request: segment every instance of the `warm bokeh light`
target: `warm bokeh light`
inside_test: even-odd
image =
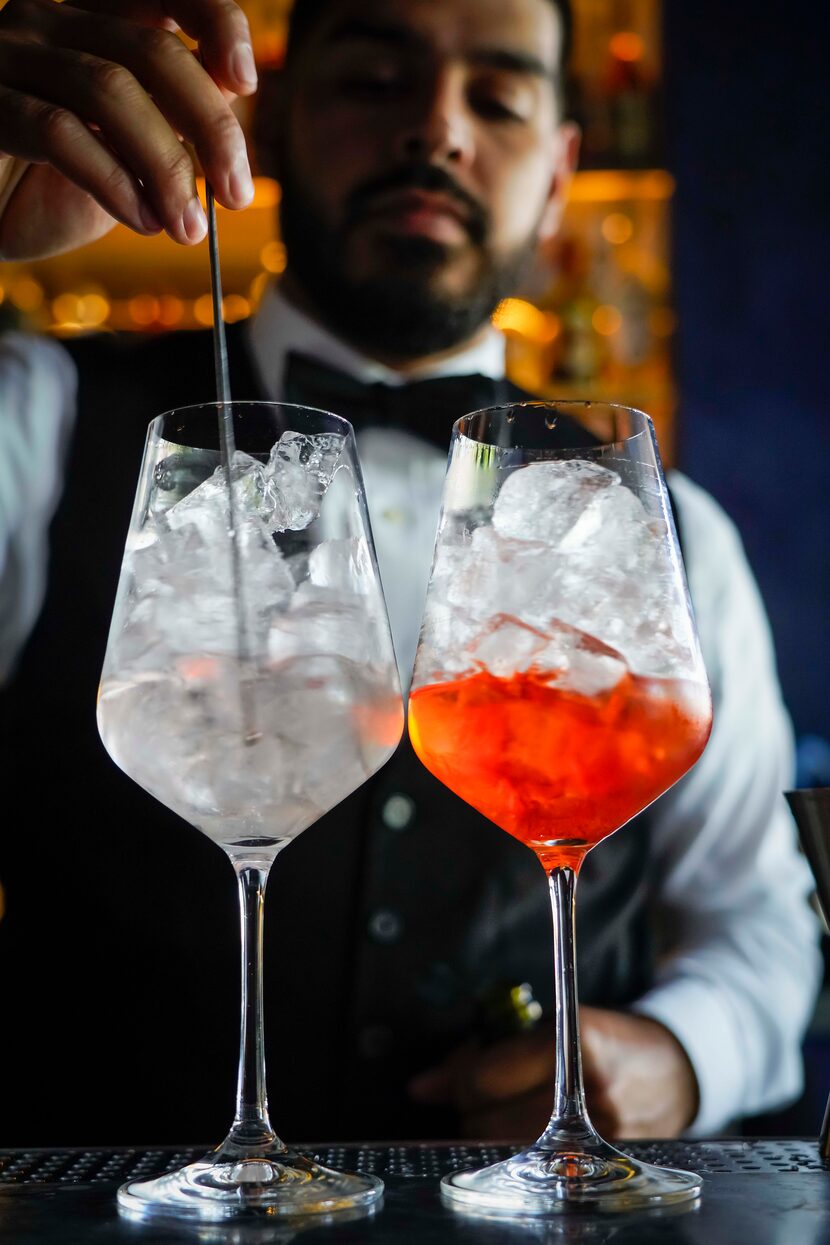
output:
[[[618,332],[622,324],[622,315],[617,308],[609,304],[603,304],[596,308],[592,317],[592,324],[595,331],[602,336],[610,337]]]
[[[58,325],[81,325],[81,298],[75,293],[64,293],[55,298],[52,302],[51,307],[53,318]]]
[[[553,341],[561,329],[559,318],[552,313],[542,311],[523,299],[509,298],[500,302],[491,320],[495,327],[504,332],[515,333],[543,344]]]
[[[30,276],[22,275],[13,280],[8,291],[9,300],[24,313],[31,313],[36,311],[43,305],[44,297],[44,290],[40,283]]]
[[[205,326],[211,326],[213,323],[213,308],[211,294],[206,294],[196,299],[193,304],[193,317],[198,324]]]
[[[98,327],[105,323],[109,316],[111,308],[110,302],[104,295],[94,292],[84,295],[81,299],[80,318],[83,325],[93,328]]]
[[[128,313],[133,323],[140,327],[147,327],[157,321],[159,314],[159,302],[157,298],[148,294],[140,294],[130,299],[127,305]]]
[[[616,59],[626,62],[635,62],[643,58],[645,51],[644,41],[640,35],[631,31],[619,31],[612,36],[609,46],[611,53]]]
[[[84,293],[67,292],[57,296],[51,303],[51,310],[55,326],[63,330],[96,329],[100,327],[108,320],[111,310],[110,300],[95,290]]]
[[[252,281],[249,288],[249,296],[253,306],[257,306],[261,300],[270,280],[268,272],[260,272]]]
[[[574,179],[569,190],[569,202],[574,203],[609,203],[629,201],[667,201],[672,197],[675,187],[675,180],[667,171],[660,169],[637,171],[604,169],[581,171]]]
[[[284,271],[286,264],[286,253],[284,244],[277,240],[272,240],[263,247],[260,253],[260,260],[264,269],[270,274],[279,274]]]
[[[222,306],[223,319],[228,323],[234,323],[251,314],[251,305],[248,299],[236,294],[230,294],[223,299]]]
[[[604,218],[601,228],[604,239],[613,245],[622,245],[632,238],[634,230],[634,226],[630,217],[623,213],[616,212],[610,214]]]
[[[165,328],[172,328],[181,323],[184,315],[184,304],[181,298],[174,295],[164,295],[159,298],[157,320],[160,325]]]

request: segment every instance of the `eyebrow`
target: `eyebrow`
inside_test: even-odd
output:
[[[369,21],[357,18],[342,20],[329,31],[325,41],[332,44],[355,42],[367,42],[385,46],[408,48],[425,46],[426,42],[417,33],[406,27],[392,23]],[[498,47],[484,48],[472,49],[465,59],[472,64],[546,79],[554,83],[558,82],[558,71],[548,65],[536,55],[523,51]]]

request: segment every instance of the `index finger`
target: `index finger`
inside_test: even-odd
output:
[[[74,8],[154,26],[178,27],[198,43],[206,70],[217,83],[235,94],[249,95],[256,89],[257,76],[249,26],[246,15],[234,0],[67,0]]]

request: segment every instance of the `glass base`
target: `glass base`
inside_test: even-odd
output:
[[[580,1211],[604,1213],[654,1208],[692,1201],[700,1196],[702,1181],[698,1174],[640,1163],[600,1140],[594,1143],[557,1149],[538,1144],[508,1159],[482,1169],[456,1171],[441,1180],[441,1196],[454,1207],[485,1214],[548,1215]]]
[[[246,1158],[234,1161],[218,1160],[211,1154],[178,1170],[151,1179],[131,1182],[119,1188],[117,1198],[120,1209],[133,1219],[181,1219],[205,1221],[282,1216],[337,1216],[339,1212],[360,1210],[366,1212],[375,1207],[383,1195],[383,1183],[374,1176],[343,1173],[321,1166],[302,1154],[287,1149],[277,1157]]]

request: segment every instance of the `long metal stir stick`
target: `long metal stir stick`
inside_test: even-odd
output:
[[[245,676],[251,657],[248,641],[244,593],[244,579],[239,538],[240,532],[232,479],[232,466],[235,454],[235,438],[225,330],[215,201],[211,186],[206,183],[206,196],[213,313],[213,338],[216,388],[219,407],[219,433],[221,458],[227,484],[233,585],[240,678],[239,685],[244,739],[246,743],[253,743],[260,737],[256,725],[252,683]]]

